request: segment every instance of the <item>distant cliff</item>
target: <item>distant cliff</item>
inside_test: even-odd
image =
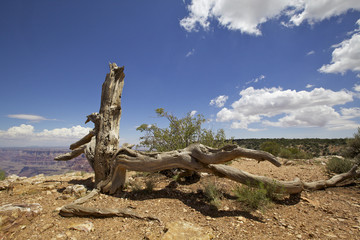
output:
[[[59,174],[65,173],[71,171],[80,171],[91,172],[92,170],[86,159],[84,155],[82,155],[73,160],[64,162],[54,161],[54,157],[64,153],[68,152],[69,150],[65,148],[0,148],[0,169],[3,169],[8,174],[15,174],[19,176],[31,177],[40,174],[50,175]]]

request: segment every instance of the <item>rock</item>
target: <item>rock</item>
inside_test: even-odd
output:
[[[2,232],[5,236],[12,232],[16,231],[16,228],[20,228],[24,226],[30,222],[30,221],[41,213],[42,209],[41,204],[36,203],[28,204],[8,204],[0,206],[0,228]]]
[[[75,195],[76,197],[80,197],[86,194],[87,190],[85,186],[84,185],[80,185],[76,184],[77,185],[74,185],[66,187],[66,189],[62,192],[65,194]]]
[[[236,217],[237,220],[243,223],[244,222],[246,221],[246,218],[242,216],[240,216]]]
[[[325,233],[324,235],[329,238],[337,238],[339,237],[331,233]]]
[[[0,191],[4,190],[8,190],[9,191],[12,187],[13,189],[13,186],[10,181],[6,180],[4,181],[0,181]]]
[[[64,195],[59,196],[55,199],[58,200],[66,200],[70,198],[71,196],[66,194]]]
[[[92,222],[88,221],[85,222],[80,224],[75,224],[70,226],[69,228],[73,230],[83,231],[87,233],[94,231],[94,226]]]
[[[177,221],[175,222],[171,222],[167,224],[166,223],[167,232],[163,235],[162,240],[174,240],[172,239],[181,240],[196,240],[204,240],[213,239],[214,235],[207,229],[202,228],[193,224],[189,222],[183,221]]]
[[[19,180],[20,177],[16,175],[12,174],[13,175],[10,175],[5,179],[10,182],[14,182],[18,180]]]

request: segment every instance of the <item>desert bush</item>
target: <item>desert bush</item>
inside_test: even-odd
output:
[[[212,147],[221,147],[230,142],[226,140],[225,133],[223,129],[218,130],[215,134],[212,130],[208,130],[201,127],[206,121],[202,114],[195,115],[189,112],[184,118],[178,118],[172,114],[167,112],[163,108],[155,109],[158,117],[166,118],[169,122],[169,127],[165,128],[160,128],[155,124],[143,124],[135,129],[146,134],[141,139],[140,146],[147,148],[150,152],[155,150],[161,152],[185,148],[186,147],[193,143],[200,143]]]
[[[6,177],[6,172],[4,170],[0,169],[0,181],[4,180]]]
[[[152,192],[154,188],[156,185],[154,180],[152,179],[148,179],[145,183],[145,191],[150,192]]]
[[[282,148],[278,156],[284,158],[288,159],[292,159],[292,154],[290,150],[286,148]]]
[[[244,209],[248,211],[261,210],[263,210],[267,208],[271,202],[271,200],[268,196],[267,190],[262,183],[261,185],[260,183],[259,188],[256,188],[245,185],[240,187],[238,186],[235,188],[234,193],[237,198],[238,201],[244,204]]]
[[[358,129],[358,132],[354,134],[354,138],[350,139],[347,140],[347,144],[343,154],[344,157],[351,158],[355,159],[359,164],[360,162],[360,126]]]
[[[328,172],[333,173],[339,174],[347,172],[352,168],[353,164],[353,162],[352,161],[348,159],[344,159],[336,157],[332,157],[334,158],[329,159],[328,163],[326,164],[326,168]]]
[[[260,147],[261,150],[268,152],[274,155],[274,156],[278,156],[283,158],[292,159],[308,159],[312,157],[312,155],[294,147],[284,147],[281,145],[273,141],[268,141],[261,144]]]
[[[211,205],[217,207],[215,208],[219,208],[221,204],[221,199],[223,195],[221,191],[216,185],[215,183],[209,183],[205,185],[204,189],[204,193],[207,199]]]
[[[265,184],[260,182],[257,187],[251,187],[252,184],[243,185],[242,187],[238,186],[234,189],[234,193],[238,201],[243,203],[246,210],[251,211],[260,209],[262,211],[269,207],[273,201],[279,200],[283,195],[283,191],[279,191],[279,187],[277,186],[275,182],[271,184]]]
[[[281,146],[277,143],[272,141],[268,141],[263,143],[260,145],[260,150],[268,152],[274,155],[274,156],[278,156],[278,154],[279,154],[281,150]]]

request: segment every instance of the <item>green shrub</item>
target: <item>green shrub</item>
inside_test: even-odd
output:
[[[208,183],[206,186],[205,184],[204,193],[207,199],[211,205],[217,207],[215,208],[219,208],[221,204],[221,199],[223,195],[220,189],[218,189],[215,183]]]
[[[290,150],[286,148],[282,148],[279,154],[279,158],[280,157],[288,159],[292,159],[292,154]]]
[[[263,210],[268,207],[271,202],[270,198],[268,196],[267,190],[262,183],[261,185],[260,183],[259,188],[257,188],[246,186],[241,186],[240,188],[238,185],[234,191],[235,196],[236,196],[238,201],[244,204],[244,206],[245,210],[250,211],[258,210]]]
[[[278,156],[283,158],[292,159],[308,159],[312,157],[312,155],[303,151],[300,150],[300,149],[292,147],[288,148],[281,148],[280,152]]]
[[[274,156],[278,156],[279,152],[280,154],[281,149],[280,145],[277,143],[272,141],[269,141],[265,142],[260,145],[260,149],[263,151],[269,152],[270,153],[274,155]]]
[[[150,192],[152,192],[155,186],[156,185],[154,180],[152,179],[148,179],[145,183],[145,191]]]
[[[348,159],[344,159],[336,157],[332,157],[334,158],[329,159],[328,163],[326,164],[326,168],[328,172],[339,174],[347,172],[351,169],[353,165],[352,161]]]
[[[183,118],[177,118],[174,114],[166,112],[162,107],[155,110],[158,117],[164,118],[169,121],[169,126],[166,128],[161,128],[154,124],[141,124],[136,130],[146,134],[140,138],[140,145],[150,151],[154,151],[155,150],[161,152],[170,151],[184,148],[194,143],[200,143],[212,147],[221,147],[232,142],[227,140],[226,139],[225,132],[222,128],[216,132],[203,128],[202,129],[202,124],[206,122],[206,119],[200,114],[195,115],[190,112]]]
[[[0,169],[0,181],[4,180],[6,177],[6,172],[4,170]]]
[[[347,140],[347,143],[346,148],[343,154],[345,156],[343,157],[351,158],[355,159],[359,164],[360,162],[360,128],[358,128],[358,132],[354,134],[354,138],[350,139]]]

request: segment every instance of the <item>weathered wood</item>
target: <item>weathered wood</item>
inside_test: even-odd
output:
[[[262,151],[250,150],[241,148],[235,145],[229,145],[219,149],[210,148],[201,144],[194,144],[184,149],[169,152],[151,153],[142,152],[123,147],[116,153],[113,160],[112,171],[107,180],[102,182],[99,186],[103,192],[114,193],[123,184],[123,180],[119,181],[118,170],[128,170],[144,172],[155,172],[167,169],[176,168],[180,168],[194,171],[211,173],[217,176],[228,178],[234,181],[250,186],[257,187],[261,184],[265,186],[272,185],[275,192],[293,194],[301,193],[304,189],[309,190],[316,190],[334,186],[348,179],[354,178],[360,174],[356,171],[358,166],[356,165],[347,173],[337,175],[328,180],[312,182],[304,182],[297,178],[292,181],[280,181],[263,176],[254,175],[232,167],[220,164],[241,157],[249,157],[259,161],[266,160],[277,166],[282,165],[270,154]]]
[[[299,178],[292,181],[280,181],[262,176],[257,176],[226,165],[220,164],[242,157],[251,158],[260,161],[268,161],[277,166],[281,166],[280,162],[272,155],[266,152],[241,148],[236,145],[228,145],[218,149],[212,148],[199,144],[193,144],[183,149],[167,152],[155,152],[149,153],[132,150],[133,145],[124,144],[123,147],[119,148],[119,125],[121,114],[121,98],[124,81],[124,67],[118,67],[114,62],[110,66],[110,71],[106,76],[105,80],[102,86],[101,104],[99,113],[93,113],[87,116],[86,123],[90,121],[94,123],[94,129],[88,134],[77,142],[70,146],[71,152],[57,157],[54,160],[70,160],[84,152],[89,162],[95,173],[95,185],[103,192],[113,194],[121,190],[126,181],[126,170],[149,172],[155,172],[168,169],[177,168],[185,169],[191,171],[212,173],[220,177],[225,177],[241,183],[252,186],[257,186],[261,183],[265,185],[275,185],[278,192],[283,192],[291,194],[299,193],[305,189],[310,190],[322,189],[328,187],[334,186],[344,181],[360,175],[355,165],[348,173],[337,175],[328,180],[312,182],[302,182]]]
[[[63,154],[58,156],[54,158],[54,160],[59,161],[65,161],[70,160],[80,155],[85,152],[86,145],[83,145],[79,147],[68,153]]]
[[[91,141],[92,137],[94,136],[94,132],[92,131],[91,130],[88,134],[78,141],[70,145],[70,149],[73,150]]]
[[[116,209],[106,208],[100,208],[86,207],[81,205],[73,204],[63,206],[60,210],[60,215],[64,217],[91,217],[100,218],[111,217],[115,217],[134,218],[144,220],[149,220],[161,222],[158,218],[151,216],[144,216],[137,213],[133,210],[129,208]]]
[[[304,189],[311,190],[319,190],[324,189],[329,187],[333,187],[350,179],[354,178],[358,178],[360,177],[360,173],[358,170],[357,172],[358,166],[359,165],[354,165],[348,172],[336,175],[331,178],[327,180],[323,180],[312,182],[305,182],[303,183],[304,187]]]
[[[110,66],[110,73],[107,74],[105,81],[102,86],[101,103],[100,109],[99,111],[100,119],[98,132],[96,136],[95,157],[94,165],[95,177],[95,184],[99,183],[102,180],[106,179],[110,171],[109,161],[118,149],[119,145],[119,128],[121,113],[121,97],[124,84],[124,67],[119,67],[113,62]]]

